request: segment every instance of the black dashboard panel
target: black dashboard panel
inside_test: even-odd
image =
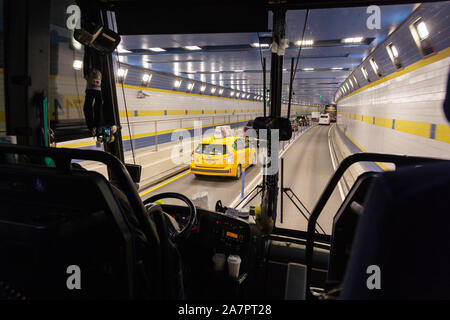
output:
[[[238,255],[242,258],[241,268],[246,269],[254,265],[258,257],[263,250],[262,248],[260,232],[256,225],[248,222],[249,221],[239,218],[230,216],[220,213],[197,208],[197,220],[193,227],[189,238],[190,246],[202,251],[209,251],[211,258],[214,252],[220,253]],[[163,211],[172,216],[181,223],[185,222],[188,215],[188,208],[184,206],[162,204]]]

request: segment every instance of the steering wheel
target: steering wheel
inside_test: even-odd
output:
[[[173,242],[178,242],[187,238],[191,231],[193,225],[197,218],[197,213],[196,208],[192,202],[189,198],[179,193],[171,192],[165,192],[167,193],[162,193],[154,195],[147,199],[143,202],[144,206],[149,210],[149,214],[152,209],[158,207],[161,211],[160,207],[154,204],[155,201],[167,198],[171,198],[180,200],[184,202],[188,206],[189,210],[189,217],[188,221],[182,229],[178,231],[173,228],[168,229],[172,229],[170,233],[170,237]]]

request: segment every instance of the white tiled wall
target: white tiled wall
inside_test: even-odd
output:
[[[449,57],[420,68],[371,88],[364,90],[338,102],[338,112],[380,117],[384,118],[422,122],[447,125],[449,124],[443,113],[443,101],[445,97],[446,83],[449,70],[450,58]],[[450,158],[450,144],[448,143],[366,123],[361,121],[351,119],[338,115],[338,125],[354,140],[365,149],[370,152],[376,152],[445,158]]]

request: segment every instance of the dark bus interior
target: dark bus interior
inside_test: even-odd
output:
[[[45,65],[45,52],[30,55],[25,48],[41,41],[50,41],[38,33],[48,24],[45,7],[24,0],[5,3],[5,77],[14,84],[4,87],[8,101],[18,109],[11,117],[19,128],[18,144],[0,144],[0,299],[145,299],[168,300],[247,300],[450,299],[450,242],[448,238],[450,219],[447,197],[450,193],[450,162],[444,159],[367,152],[351,155],[341,162],[326,186],[310,214],[306,231],[286,229],[271,225],[275,189],[278,181],[268,177],[263,184],[262,223],[256,224],[224,214],[222,210],[211,211],[196,207],[187,196],[176,192],[165,192],[141,201],[136,185],[140,178],[140,168],[124,162],[121,139],[100,151],[44,147],[35,135],[22,132],[37,124],[31,113],[23,112],[28,108],[30,93],[48,78],[38,70]],[[213,5],[203,0],[177,6],[139,1],[75,1],[93,21],[106,19],[110,11],[115,11],[121,35],[146,34],[235,32],[263,28],[269,11],[273,12],[275,21],[288,9],[305,9],[370,5],[368,1],[271,1],[242,4],[237,1],[218,2],[214,9],[220,16],[202,14]],[[394,164],[395,169],[387,172],[368,171],[358,177],[333,218],[331,236],[318,231],[318,219],[345,171],[357,162],[378,162]],[[281,93],[272,90],[272,104],[264,118],[254,121],[253,128],[281,129],[289,140],[293,132],[290,122],[279,121]],[[239,277],[231,280],[225,273],[215,273],[212,258],[216,252],[239,255],[242,261]],[[75,264],[82,270],[82,290],[68,290],[66,267]],[[382,290],[370,290],[367,285],[368,268],[376,264],[382,271]],[[107,166],[109,180],[97,172],[86,170],[76,164],[77,160],[97,161]],[[114,107],[114,72],[109,72],[103,76]],[[24,8],[37,11],[32,18],[19,17],[15,23],[11,13]],[[275,89],[277,81],[276,63],[272,61],[271,88]],[[183,205],[158,203],[163,197],[183,201]],[[118,110],[116,106],[105,115],[117,124]],[[110,42],[97,43],[99,49],[109,50]],[[407,3],[409,1],[376,1],[377,4]],[[104,63],[111,64],[110,52]],[[22,18],[29,20],[20,28]],[[150,20],[145,12],[153,12]],[[26,41],[17,40],[23,34]]]

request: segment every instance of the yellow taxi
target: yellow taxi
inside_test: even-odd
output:
[[[241,177],[242,171],[252,165],[256,164],[256,152],[255,143],[248,138],[232,136],[220,138],[212,136],[201,141],[192,154],[190,169],[196,175],[225,176],[233,177],[238,180]]]

